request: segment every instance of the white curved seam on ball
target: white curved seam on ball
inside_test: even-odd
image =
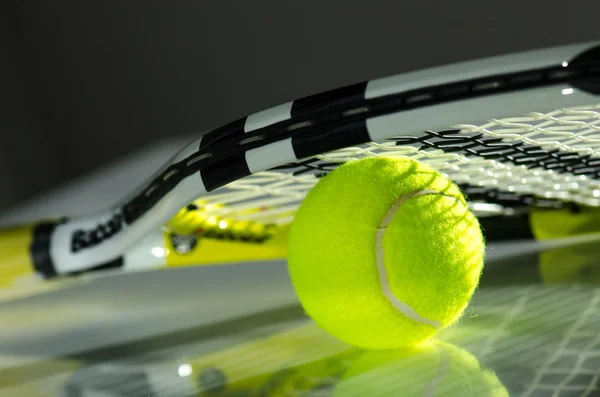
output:
[[[434,378],[425,391],[422,397],[435,397],[438,390],[440,384],[448,374],[450,370],[451,362],[452,358],[449,352],[445,349],[439,346],[437,347],[440,357],[440,361],[438,370],[437,370]]]
[[[395,296],[390,287],[384,260],[384,251],[382,241],[386,229],[400,207],[408,200],[421,195],[434,194],[449,197],[457,200],[457,198],[449,195],[445,195],[433,190],[421,190],[409,193],[401,197],[393,203],[379,225],[376,234],[376,262],[383,294],[392,306],[393,306],[406,316],[416,322],[429,325],[437,329],[442,327],[441,322],[423,317],[415,310]]]

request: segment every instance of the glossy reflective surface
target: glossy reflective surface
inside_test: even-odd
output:
[[[531,241],[510,241],[488,247],[488,260],[479,290],[459,323],[439,333],[434,342],[417,348],[371,353],[345,345],[322,331],[305,317],[295,298],[284,263],[269,263],[187,269],[107,278],[48,294],[0,305],[0,395],[5,396],[280,396],[495,396],[599,396],[600,354],[600,255],[597,241],[591,239],[541,245]]]

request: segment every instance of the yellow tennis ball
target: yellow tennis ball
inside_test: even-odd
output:
[[[395,397],[399,396],[414,397],[418,396],[443,397],[508,397],[509,392],[493,372],[482,368],[476,358],[468,352],[448,343],[436,342],[399,350],[371,351],[366,353],[351,364],[334,390],[333,397]]]
[[[437,330],[455,322],[466,307],[478,283],[484,260],[484,242],[478,221],[470,211],[458,187],[429,167],[414,160],[386,158],[369,158],[344,164],[323,178],[309,193],[299,209],[290,230],[288,259],[290,275],[299,299],[307,313],[322,327],[345,342],[362,348],[387,349],[416,344],[432,336]]]

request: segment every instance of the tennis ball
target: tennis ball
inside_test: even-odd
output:
[[[348,162],[321,179],[303,201],[291,226],[288,242],[288,256],[289,272],[298,297],[306,312],[323,328],[343,341],[362,348],[375,349],[397,348],[422,342],[432,336],[437,330],[455,322],[466,307],[478,283],[484,260],[484,242],[477,219],[468,209],[465,199],[456,185],[429,167],[414,160],[377,157]]]
[[[386,397],[407,396],[450,397],[455,396],[468,397],[472,396],[483,397],[506,397],[510,394],[493,372],[481,368],[477,359],[466,351],[448,343],[435,342],[398,350],[374,351],[367,352],[352,363],[334,390],[333,397]]]

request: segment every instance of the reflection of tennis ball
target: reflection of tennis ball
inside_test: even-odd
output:
[[[508,392],[493,372],[482,369],[476,358],[464,350],[446,343],[436,342],[399,350],[372,351],[365,354],[356,360],[345,374],[333,393],[333,397],[363,397],[430,396],[450,397],[455,396],[468,397],[472,396],[483,397],[508,397]]]
[[[544,251],[540,254],[539,265],[540,276],[546,284],[597,283],[600,278],[600,253],[597,248],[600,237],[599,231],[600,213],[598,208],[581,206],[576,208],[567,208],[560,210],[532,209],[529,220],[531,229],[536,239],[546,243]]]
[[[539,255],[539,269],[541,278],[545,284],[597,284],[600,279],[600,253],[598,249],[598,237],[596,241],[577,244],[572,244],[571,246],[551,249],[543,252]]]
[[[464,197],[456,186],[431,168],[415,161],[386,158],[371,158],[347,163],[323,178],[305,198],[292,224],[289,239],[289,268],[292,280],[302,305],[318,324],[345,342],[364,348],[393,348],[418,343],[432,336],[436,330],[452,323],[459,318],[476,288],[483,264],[484,244],[480,228],[475,216],[468,210]]]

